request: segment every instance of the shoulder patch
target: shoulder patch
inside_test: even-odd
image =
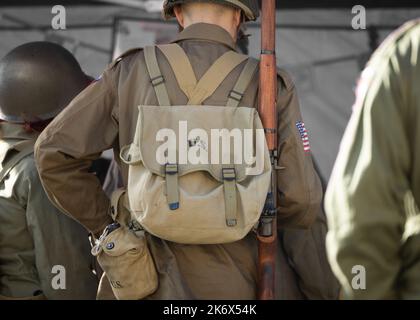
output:
[[[289,73],[282,69],[278,68],[277,69],[277,73],[280,78],[282,81],[287,91],[289,91],[293,89],[294,85],[293,81]]]
[[[125,58],[131,55],[139,52],[143,50],[143,48],[132,48],[122,54],[113,61],[110,65],[110,69],[114,67],[121,61]]]

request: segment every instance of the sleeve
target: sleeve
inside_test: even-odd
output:
[[[328,254],[334,271],[342,284],[346,298],[359,299],[375,299],[398,298],[398,291],[396,284],[402,265],[400,249],[404,227],[406,220],[404,206],[405,201],[410,192],[409,174],[411,165],[408,139],[409,131],[407,127],[407,95],[410,85],[403,73],[408,61],[416,61],[405,55],[414,50],[399,48],[393,41],[391,45],[383,45],[371,61],[363,73],[357,89],[357,95],[353,113],[342,141],[326,195],[326,207],[330,230],[327,239]]]
[[[29,174],[25,183],[29,190],[25,193],[26,201],[26,213],[28,229],[34,242],[35,262],[42,290],[47,299],[96,299],[97,279],[93,272],[93,258],[90,253],[90,247],[87,231],[79,224],[57,210],[50,202],[42,187],[38,174],[34,168]]]
[[[322,199],[322,189],[320,180],[314,168],[309,145],[309,135],[305,128],[300,111],[296,90],[288,75],[280,71],[279,91],[277,99],[278,117],[278,164],[280,168],[277,172],[278,204],[278,227],[308,228],[313,223],[320,208]]]
[[[73,100],[70,104],[40,135],[35,146],[35,156],[42,183],[50,199],[58,208],[78,221],[94,234],[98,235],[111,220],[109,213],[109,200],[104,192],[98,179],[92,174],[88,172],[93,160],[98,159],[103,151],[111,148],[118,135],[118,121],[116,83],[114,79],[117,67],[107,69],[99,80],[89,86]]]
[[[325,242],[327,233],[327,224],[325,214],[320,206],[315,222],[308,230],[294,229],[287,228],[281,231],[279,236],[282,240],[281,242],[287,255],[289,263],[298,276],[299,288],[307,299],[314,300],[337,300],[339,296],[340,286],[338,281],[332,271],[328,261]]]

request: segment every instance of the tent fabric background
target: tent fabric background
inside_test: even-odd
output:
[[[306,127],[310,135],[311,148],[324,180],[328,180],[339,146],[342,135],[351,113],[351,109],[354,99],[354,89],[357,78],[371,51],[370,39],[368,30],[352,30],[351,23],[353,16],[350,9],[330,10],[292,10],[288,9],[278,12],[277,55],[278,65],[291,73],[298,91]],[[143,11],[112,6],[72,6],[67,9],[67,30],[51,30],[52,15],[50,6],[40,7],[0,8],[0,58],[16,46],[29,41],[46,40],[60,43],[74,53],[86,72],[95,77],[99,75],[112,58],[127,49],[151,44],[155,41],[165,42],[177,31],[176,24],[163,24],[158,13],[147,13]],[[368,9],[367,14],[367,26],[378,26],[378,43],[382,40],[397,26],[410,19],[420,16],[420,9]],[[250,36],[249,49],[251,56],[259,56],[260,32],[258,23],[248,25],[247,32]]]

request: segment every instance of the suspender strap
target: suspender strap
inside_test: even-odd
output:
[[[158,46],[167,59],[174,73],[180,87],[189,100],[187,105],[199,105],[213,94],[233,69],[249,58],[234,51],[228,51],[216,60],[215,62],[197,83],[197,80],[190,62],[183,49],[177,44],[170,44],[168,45],[162,45]],[[156,57],[156,47],[147,47],[144,49],[147,68],[160,105],[169,107],[170,103],[168,93]],[[236,105],[235,99],[245,91],[251,80],[257,66],[256,60],[249,59],[238,80],[237,85],[230,95],[234,97],[229,103]],[[234,95],[237,91],[239,94]]]
[[[239,54],[233,51],[228,51],[219,58],[216,61],[203,76],[199,81],[187,105],[199,105],[214,93],[216,90],[225,79],[232,70],[248,58],[247,56]]]
[[[19,152],[10,159],[8,160],[3,168],[0,172],[0,184],[4,180],[12,169],[23,159],[34,152],[34,148],[35,140],[29,140],[21,143],[15,146],[15,149]]]
[[[222,172],[224,184],[225,211],[225,213],[227,226],[232,227],[236,226],[237,222],[237,207],[236,184],[236,174],[234,168],[222,168]]]
[[[159,45],[158,47],[166,57],[174,73],[180,87],[187,97],[190,98],[197,84],[197,80],[191,64],[189,59],[184,50],[177,44],[170,44],[166,45]]]
[[[146,64],[149,75],[150,76],[152,85],[154,89],[160,106],[170,106],[170,102],[169,97],[164,81],[165,81],[162,75],[157,61],[156,52],[156,47],[152,46],[150,47],[145,47],[144,51],[145,59]]]
[[[227,105],[229,107],[238,107],[243,97],[245,92],[249,85],[257,69],[258,65],[258,61],[251,58],[249,58],[238,79],[233,89],[229,94]]]

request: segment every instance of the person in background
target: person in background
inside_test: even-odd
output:
[[[420,299],[420,115],[420,19],[408,23],[389,36],[374,54],[363,73],[358,85],[356,100],[352,116],[345,133],[327,191],[325,201],[330,229],[327,239],[328,254],[334,271],[344,289],[344,296],[349,299]]]
[[[0,299],[95,299],[97,290],[98,280],[93,273],[94,261],[90,254],[90,245],[87,231],[79,224],[59,211],[50,201],[41,184],[35,164],[33,153],[35,140],[52,119],[81,91],[90,83],[90,79],[84,74],[74,56],[60,45],[47,42],[33,42],[19,46],[7,54],[0,62]],[[61,181],[59,188],[65,187],[66,181]]]

